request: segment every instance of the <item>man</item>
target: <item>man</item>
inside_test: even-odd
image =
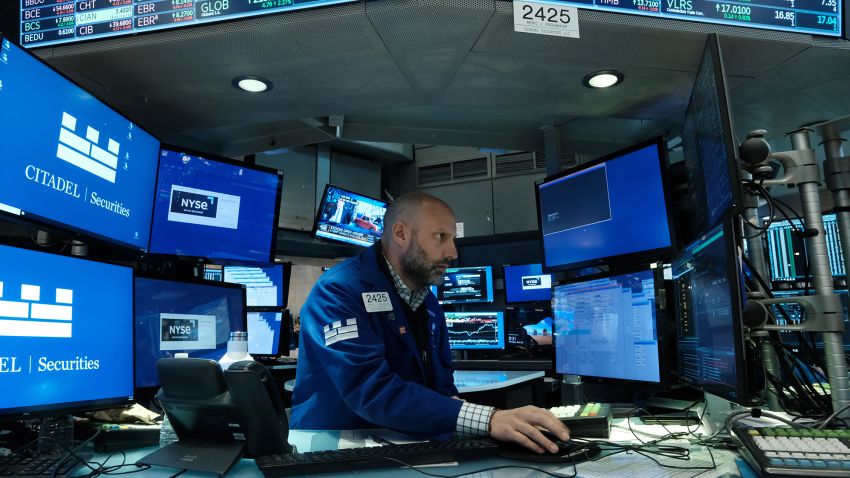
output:
[[[291,421],[293,429],[342,429],[387,428],[414,435],[437,438],[490,436],[497,440],[514,442],[541,453],[546,449],[554,453],[559,448],[540,433],[539,427],[547,428],[563,440],[570,438],[566,427],[547,410],[529,406],[511,410],[499,410],[462,401],[456,397],[445,317],[435,297],[429,293],[428,285],[441,283],[448,264],[458,256],[454,243],[456,231],[454,212],[442,200],[424,193],[410,193],[398,197],[389,207],[384,218],[385,229],[380,241],[362,253],[329,271],[314,286],[301,312],[301,339]]]

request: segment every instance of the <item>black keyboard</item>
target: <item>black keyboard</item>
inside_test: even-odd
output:
[[[256,458],[256,464],[267,478],[304,474],[343,472],[380,467],[398,467],[403,466],[400,462],[411,465],[421,465],[490,457],[495,455],[499,448],[495,442],[488,440],[458,440],[454,441],[431,441],[419,443],[301,453],[275,454]],[[398,460],[398,462],[386,458]]]
[[[53,476],[62,478],[70,476],[81,465],[80,462],[66,453],[61,452],[56,454],[41,454],[33,456],[21,455],[14,454],[10,456],[0,457],[0,477],[8,476],[31,477],[37,478],[42,477],[49,477]],[[90,455],[81,456],[81,458],[86,459],[90,458]],[[58,466],[55,475],[52,475],[53,469]]]

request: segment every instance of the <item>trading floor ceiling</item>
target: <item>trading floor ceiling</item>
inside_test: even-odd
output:
[[[720,33],[738,136],[754,129],[768,129],[775,144],[787,147],[782,134],[804,124],[850,115],[850,42],[800,35],[581,10],[579,17],[580,40],[513,32],[512,2],[493,0],[372,0],[328,7],[35,50],[39,56],[168,142],[233,156],[330,140],[338,131],[326,125],[330,116],[343,116],[342,139],[404,143],[460,145],[518,150],[544,150],[542,125],[560,125],[564,152],[599,153],[658,134],[677,133],[707,33]],[[626,77],[620,87],[593,91],[581,85],[582,76],[597,69],[619,69]],[[270,92],[252,95],[233,88],[231,81],[241,75],[263,76],[275,84]]]

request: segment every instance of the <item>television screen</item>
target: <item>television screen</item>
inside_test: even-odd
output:
[[[170,357],[179,352],[188,352],[190,357],[218,360],[225,354],[230,331],[246,331],[245,294],[242,285],[186,282],[140,277],[135,278],[135,378],[137,387],[151,387],[159,384],[155,363],[159,358]]]
[[[689,211],[696,229],[695,235],[704,234],[721,220],[725,213],[740,204],[741,199],[739,167],[736,159],[732,117],[725,85],[725,75],[717,34],[710,34],[708,38],[700,61],[690,100],[686,110],[682,128],[682,146],[687,178]]]
[[[280,204],[282,173],[275,170],[183,150],[162,148],[160,156],[160,164],[157,182],[150,250],[154,253],[183,256],[258,262],[273,262]]]
[[[800,281],[805,280],[805,275],[807,252],[804,238],[794,235],[794,228],[788,220],[773,222],[768,228],[766,235],[768,243],[768,261],[770,268],[771,281]],[[823,214],[823,224],[828,257],[832,275],[838,277],[845,277],[845,266],[837,219],[835,214]],[[797,230],[801,231],[805,229],[804,225],[798,220],[793,220]]]
[[[520,348],[531,349],[542,347],[551,347],[553,343],[553,324],[552,313],[548,305],[544,308],[511,306],[506,308],[506,342],[508,346]]]
[[[202,275],[204,280],[216,282],[220,282],[224,280],[224,268],[222,265],[212,264],[204,264],[203,267],[203,271]]]
[[[652,382],[661,382],[654,271],[648,269],[632,273],[580,280],[555,287],[553,292],[552,307],[554,316],[556,373],[635,381]]]
[[[223,281],[230,283],[243,284],[246,288],[247,307],[286,307],[286,303],[288,291],[287,270],[283,264],[276,264],[269,267],[235,266],[224,266]]]
[[[536,185],[539,227],[544,256],[544,265],[547,270],[566,269],[615,261],[649,259],[671,250],[673,239],[670,225],[665,188],[666,146],[660,139],[618,152],[548,178]]]
[[[384,226],[383,222],[387,207],[385,202],[328,184],[327,183],[314,224],[313,236],[363,246],[369,246],[375,243],[382,235]]]
[[[500,311],[492,312],[445,312],[450,347],[455,350],[503,350],[505,346],[504,313]]]
[[[252,356],[278,356],[289,355],[289,325],[287,320],[289,316],[288,312],[276,311],[251,311],[247,313],[248,351]]]
[[[493,302],[493,282],[491,265],[471,267],[447,268],[444,277],[443,284],[437,287],[437,297],[439,302],[443,304],[457,304],[470,303]]]
[[[24,414],[50,414],[129,404],[133,399],[133,318],[133,272],[130,268],[5,246],[0,246],[0,334],[0,387],[0,418]]]
[[[504,278],[506,297],[506,303],[512,303],[538,301],[549,301],[551,298],[551,291],[552,283],[550,274],[544,274],[542,270],[542,264],[529,264],[525,265],[504,266]]]
[[[148,248],[159,143],[153,136],[55,71],[40,60],[7,40],[2,40],[0,48],[0,131],[4,132],[0,146],[0,156],[3,160],[3,172],[0,176],[0,210],[30,220],[61,227],[143,251]]]

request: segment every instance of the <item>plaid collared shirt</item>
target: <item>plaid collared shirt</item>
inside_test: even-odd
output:
[[[401,278],[395,270],[392,264],[384,257],[396,290],[403,301],[414,311],[418,309],[424,301],[429,291],[428,287],[424,287],[414,290],[412,290],[406,286]]]

